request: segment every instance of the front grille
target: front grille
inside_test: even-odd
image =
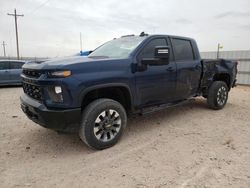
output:
[[[42,74],[41,70],[35,70],[27,69],[23,69],[23,71],[22,71],[25,76],[30,77],[39,78]]]
[[[40,87],[38,86],[26,83],[23,82],[23,87],[24,93],[25,93],[29,96],[37,100],[42,100],[42,92]]]

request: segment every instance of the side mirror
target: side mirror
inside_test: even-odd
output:
[[[142,64],[147,65],[158,66],[163,65],[167,65],[169,63],[169,59],[170,47],[168,46],[156,46],[155,49],[154,58],[143,58],[141,61]]]

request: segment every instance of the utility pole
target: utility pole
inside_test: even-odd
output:
[[[221,46],[220,43],[218,43],[217,50],[217,59],[219,59],[219,50],[223,48],[222,44]]]
[[[4,57],[6,57],[6,52],[5,47],[7,44],[3,41],[2,45],[3,47]]]
[[[9,14],[9,13],[6,15],[13,16],[14,16],[15,20],[15,24],[16,38],[17,53],[17,59],[19,59],[19,47],[18,34],[17,19],[18,16],[22,16],[22,17],[25,15],[21,14],[16,14],[16,9],[14,9],[14,14]]]
[[[82,36],[80,31],[80,53],[82,53]]]

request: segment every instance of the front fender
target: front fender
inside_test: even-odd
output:
[[[112,87],[121,87],[126,88],[129,93],[131,101],[131,107],[134,103],[134,99],[133,99],[131,91],[128,85],[123,83],[108,83],[106,84],[100,84],[88,87],[86,87],[82,88],[79,94],[78,100],[78,104],[81,106],[83,100],[87,94],[88,93],[94,90],[98,89],[102,89]]]

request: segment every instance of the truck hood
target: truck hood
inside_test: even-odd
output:
[[[116,61],[119,59],[103,58],[93,58],[78,56],[74,56],[74,57],[56,58],[41,62],[36,63],[34,62],[28,63],[23,66],[24,69],[42,69],[46,70],[61,69],[70,68],[71,66],[73,67],[74,65],[81,64],[89,63],[111,61]]]

